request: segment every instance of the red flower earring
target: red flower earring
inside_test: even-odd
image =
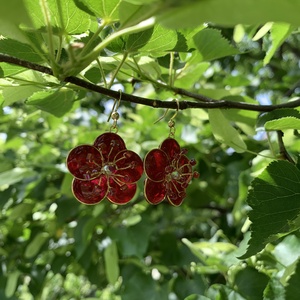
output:
[[[193,177],[198,178],[200,173],[196,172],[193,172],[192,168],[197,162],[193,159],[189,160],[186,155],[187,151],[186,149],[181,149],[179,143],[174,139],[175,127],[175,122],[173,120],[177,113],[176,113],[168,123],[170,130],[169,137],[163,141],[159,148],[151,150],[146,156],[144,160],[144,169],[147,177],[145,181],[144,191],[146,199],[150,204],[158,204],[165,199],[168,199],[169,203],[175,206],[179,206],[183,201],[186,195],[186,189]]]
[[[126,204],[134,197],[137,187],[136,183],[142,175],[143,171],[143,163],[141,159],[135,152],[128,150],[122,138],[117,133],[107,132],[97,137],[93,145],[80,145],[71,150],[67,158],[67,166],[70,172],[74,177],[72,185],[72,190],[74,195],[81,203],[88,204],[96,204],[102,201],[105,197],[114,204]],[[113,110],[110,116],[115,122],[110,129],[117,129],[116,124],[119,117],[114,104]]]

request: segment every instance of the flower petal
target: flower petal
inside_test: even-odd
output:
[[[73,180],[73,184],[72,189],[74,195],[77,199],[79,201],[84,204],[96,204],[103,200],[107,193],[108,189],[107,181],[106,177],[103,176],[98,179],[96,179],[89,181],[83,181],[76,179]]]
[[[158,204],[163,201],[166,195],[166,188],[164,182],[157,182],[150,180],[152,179],[147,178],[145,181],[144,190],[145,197],[148,202],[155,205]]]
[[[147,153],[147,154],[144,160],[144,167],[146,175],[153,181],[159,182],[164,180],[166,174],[166,170],[165,170],[169,163],[166,153],[159,149],[154,149]]]
[[[186,196],[185,189],[180,183],[174,180],[167,183],[167,198],[170,204],[171,204],[174,206],[178,206],[182,204],[183,200],[185,197]]]
[[[119,205],[128,203],[134,196],[136,192],[137,186],[136,184],[120,184],[122,183],[116,181],[112,178],[110,178],[109,181],[109,190],[107,196],[108,200],[109,200],[113,203]]]
[[[161,150],[165,152],[170,160],[172,160],[177,156],[179,155],[181,151],[180,146],[176,140],[172,138],[168,138],[164,140],[160,147]]]
[[[125,143],[121,137],[115,133],[107,132],[97,137],[97,138],[94,143],[94,145],[102,154],[105,163],[106,162],[112,162],[117,154],[119,152],[126,149]]]
[[[100,173],[102,164],[102,160],[100,152],[93,146],[89,145],[80,145],[70,151],[67,158],[67,166],[71,174],[75,177],[82,180],[89,180],[94,179],[98,177]]]
[[[143,173],[143,163],[140,157],[135,152],[128,150],[123,150],[116,155],[115,160],[115,164],[117,168],[115,174],[120,181],[126,183],[133,183],[138,181],[141,177]]]

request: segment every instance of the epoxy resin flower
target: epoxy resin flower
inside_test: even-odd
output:
[[[185,190],[193,177],[199,177],[198,172],[193,172],[192,168],[196,163],[195,159],[189,160],[186,155],[187,150],[183,149],[181,150],[179,145],[175,139],[171,138],[166,138],[158,149],[151,150],[146,156],[144,162],[144,167],[147,178],[146,178],[144,191],[147,201],[152,204],[158,204],[166,198],[172,205],[177,206],[181,204],[186,194]]]
[[[85,204],[95,204],[101,202],[106,196],[113,204],[126,204],[134,197],[136,190],[136,183],[142,175],[143,171],[143,163],[140,157],[134,152],[126,149],[123,139],[117,134],[109,132],[101,135],[95,140],[94,145],[81,145],[71,150],[67,158],[67,166],[70,172],[74,177],[72,189],[74,196],[81,202]]]

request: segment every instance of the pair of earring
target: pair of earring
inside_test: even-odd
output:
[[[193,177],[195,178],[199,177],[198,172],[193,172],[192,168],[197,162],[193,159],[190,160],[186,155],[187,149],[181,149],[179,144],[174,138],[175,127],[174,116],[168,122],[170,133],[169,137],[163,141],[159,148],[153,149],[145,156],[144,161],[134,152],[127,149],[124,141],[117,133],[113,133],[112,129],[117,129],[117,121],[119,117],[115,104],[108,120],[112,118],[114,122],[109,132],[104,133],[97,137],[92,146],[87,144],[78,146],[71,150],[67,158],[67,166],[70,172],[74,177],[72,184],[72,190],[75,198],[84,204],[96,204],[106,198],[113,203],[119,205],[128,203],[134,197],[137,187],[137,182],[141,177],[144,171],[146,176],[144,187],[144,194],[147,201],[151,204],[155,205],[160,203],[166,198],[173,206],[179,206],[183,201],[186,195],[186,189]]]

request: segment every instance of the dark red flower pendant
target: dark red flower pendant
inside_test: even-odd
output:
[[[73,181],[72,188],[73,194],[81,203],[88,204],[96,204],[100,202],[106,197],[114,204],[126,204],[135,196],[137,186],[136,183],[142,175],[143,171],[143,163],[140,157],[134,152],[126,149],[125,143],[121,137],[114,133],[109,132],[101,135],[96,139],[93,145],[81,145],[71,150],[67,158],[67,166],[71,174],[75,177]]]
[[[196,163],[195,159],[189,160],[186,155],[187,150],[181,149],[177,141],[172,138],[166,138],[158,149],[151,150],[146,156],[144,160],[144,168],[147,177],[145,181],[144,193],[147,201],[152,204],[158,204],[166,198],[173,206],[178,206],[182,203],[184,198],[186,195],[186,189],[193,177],[199,177],[199,172],[193,172],[192,168]]]

